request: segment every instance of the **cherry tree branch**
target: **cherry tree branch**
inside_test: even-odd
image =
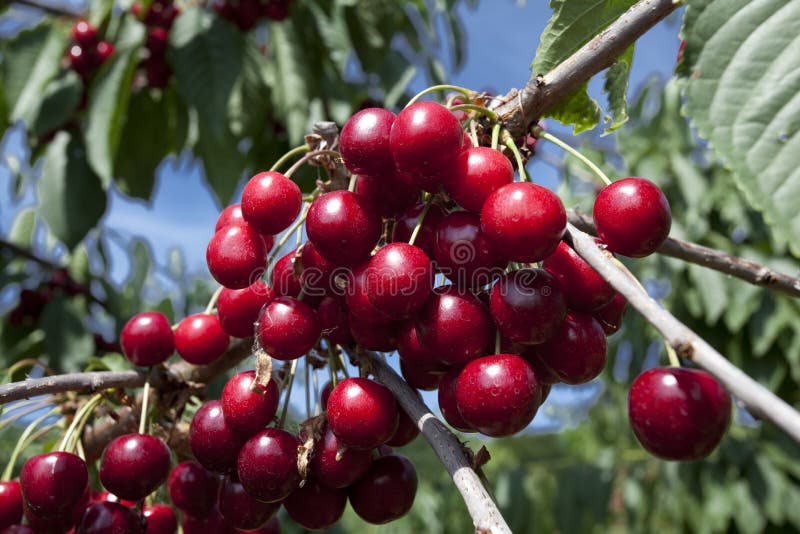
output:
[[[568,224],[568,233],[575,251],[588,263],[660,332],[680,356],[691,360],[717,378],[727,390],[739,399],[753,414],[770,421],[788,434],[791,438],[800,444],[800,414],[790,405],[757,382],[731,363],[704,340],[651,298],[624,272],[607,257],[598,247],[591,236]]]

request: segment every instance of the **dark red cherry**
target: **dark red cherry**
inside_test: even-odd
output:
[[[374,524],[382,524],[390,522],[399,518],[406,514],[412,507],[416,493],[418,481],[416,472],[412,463],[405,456],[394,454],[388,454],[374,460],[369,470],[361,480],[351,487],[349,494],[350,503],[356,513],[367,522]]]
[[[441,286],[435,290],[417,316],[415,324],[420,343],[436,354],[439,360],[449,365],[460,366],[484,354],[493,339],[493,324],[488,309],[468,290],[461,290],[454,286]]]
[[[115,534],[119,533],[130,534],[143,534],[145,531],[140,517],[133,509],[118,503],[104,501],[106,502],[96,502],[89,505],[76,529],[76,534]]]
[[[34,529],[27,525],[17,524],[12,524],[0,532],[0,533],[5,534],[38,534]]]
[[[83,47],[89,48],[95,46],[98,42],[98,34],[96,28],[87,21],[81,20],[76,22],[72,29],[72,38],[75,42]]]
[[[163,504],[155,504],[151,505],[145,505],[143,509],[143,516],[146,522],[145,534],[176,534],[178,526],[177,519],[173,510],[170,506]]]
[[[166,29],[159,27],[153,27],[148,30],[148,34],[146,42],[146,46],[152,56],[161,56],[165,55],[168,46],[169,34]]]
[[[357,179],[355,192],[362,202],[381,217],[391,217],[412,206],[418,201],[421,190],[416,183],[412,175],[394,169],[382,175],[361,175]]]
[[[280,395],[276,382],[271,378],[265,388],[255,383],[256,371],[251,370],[239,373],[230,378],[222,390],[221,403],[226,423],[231,428],[240,434],[250,436],[260,431],[270,423],[277,411]]]
[[[434,243],[435,233],[438,226],[445,217],[445,212],[440,206],[433,204],[429,209],[419,231],[414,245],[422,249],[429,258],[433,258],[435,253],[434,248]],[[425,206],[423,203],[419,203],[407,209],[397,216],[391,239],[392,242],[408,242],[413,232],[419,221],[420,216]]]
[[[398,406],[393,394],[384,386],[374,381],[364,378],[348,378],[339,383],[333,390],[327,402],[328,422],[331,430],[342,444],[359,449],[372,449],[388,441],[397,429],[398,421]]]
[[[559,376],[560,380],[568,384],[579,384],[587,382],[600,374],[605,366],[607,357],[606,339],[601,325],[590,315],[579,312],[569,312],[561,326],[551,338],[537,349],[537,353],[545,365]]]
[[[253,530],[261,527],[274,516],[280,507],[280,502],[270,503],[258,501],[248,494],[240,482],[228,475],[223,482],[219,492],[218,503],[220,513],[228,524],[238,529],[247,530]]]
[[[212,533],[219,534],[237,534],[237,530],[226,522],[222,516],[216,503],[203,517],[197,517],[186,514],[183,514],[181,525],[184,534],[208,534]]]
[[[221,327],[230,336],[241,338],[246,338],[254,336],[255,324],[262,308],[276,297],[274,292],[264,281],[258,280],[248,287],[241,289],[233,289],[223,288],[218,298],[217,305],[218,316]]]
[[[235,468],[239,450],[245,438],[236,432],[226,423],[220,401],[213,400],[205,403],[195,414],[191,422],[189,430],[189,446],[197,461],[204,467],[212,471],[223,473]]]
[[[490,301],[490,310],[496,324],[504,338],[511,342],[527,344],[539,344],[553,336],[562,323],[567,311],[566,302],[559,283],[553,276],[543,269],[526,268],[511,272],[500,278],[491,290]]]
[[[544,259],[554,251],[566,231],[566,211],[559,197],[547,188],[527,182],[516,182],[503,186],[488,197],[481,211],[481,227],[485,236],[494,247],[498,254],[511,261],[526,262],[535,262]]]
[[[92,73],[95,65],[94,56],[93,52],[94,48],[85,48],[80,45],[72,45],[68,51],[68,55],[72,69],[84,79],[88,78]]]
[[[558,279],[570,309],[587,312],[592,312],[610,303],[616,292],[607,282],[566,243],[562,241],[553,253],[544,260],[542,267]]]
[[[420,432],[420,431],[416,423],[405,411],[401,406],[398,410],[399,416],[399,420],[397,429],[395,433],[392,437],[386,444],[392,447],[399,447],[404,446],[416,439]]]
[[[302,270],[300,277],[300,282],[308,296],[321,297],[328,294],[340,295],[341,291],[335,282],[334,276],[345,270],[340,268],[338,270],[336,265],[323,257],[312,243],[307,241],[302,247],[300,259]]]
[[[91,492],[90,501],[93,502],[106,501],[119,503],[129,507],[135,507],[137,504],[137,502],[132,500],[122,499],[110,492],[106,490],[101,490],[103,491]]]
[[[217,499],[217,495],[220,484],[220,479],[218,475],[208,470],[196,461],[185,461],[172,468],[167,481],[167,487],[170,498],[176,507],[187,514],[197,517],[202,517],[210,513]]]
[[[144,68],[149,88],[163,88],[168,85],[171,74],[171,69],[168,63],[161,57],[154,56],[148,58],[141,63]]]
[[[618,331],[621,326],[627,306],[627,301],[620,293],[616,293],[611,302],[593,313],[594,318],[600,323],[607,337],[612,335]]]
[[[220,213],[215,226],[215,233],[228,226],[247,224],[242,214],[241,205],[237,203],[227,207]],[[274,243],[274,236],[270,234],[262,234],[261,236],[264,241],[266,250],[269,251],[272,247]]]
[[[358,480],[368,469],[372,462],[372,450],[351,448],[341,445],[337,437],[327,427],[322,438],[314,444],[314,448],[309,467],[313,478],[332,488],[346,488]]]
[[[249,531],[239,530],[234,531],[238,534],[281,534],[280,522],[277,515],[276,515],[263,526],[259,529]],[[271,3],[266,5],[271,5]]]
[[[456,369],[442,375],[438,390],[438,399],[439,407],[445,420],[450,426],[459,431],[467,433],[476,432],[475,428],[465,421],[458,409],[456,397],[456,386],[461,370]]]
[[[459,412],[467,423],[482,433],[492,437],[508,436],[516,433],[528,426],[537,412],[541,398],[541,387],[530,364],[519,356],[512,354],[497,354],[473,360],[461,371],[456,384],[456,399]]]
[[[248,31],[255,27],[257,20],[261,14],[261,6],[259,0],[239,0],[237,7],[237,11],[236,22],[239,28],[244,31]]]
[[[537,379],[542,386],[556,384],[561,382],[560,376],[547,366],[539,355],[540,346],[537,346],[528,348],[520,355],[529,362],[534,369]]]
[[[306,221],[306,229],[309,239],[320,254],[333,263],[340,265],[352,265],[368,258],[380,238],[382,227],[380,218],[369,209],[355,193],[343,190],[337,190],[325,194],[316,199],[310,207]]]
[[[26,499],[23,497],[23,511],[24,519],[31,528],[36,532],[44,534],[60,534],[69,531],[79,523],[84,513],[90,502],[90,496],[91,492],[87,486],[82,494],[78,497],[77,502],[68,514],[54,518],[44,518],[33,513]]]
[[[166,481],[170,471],[171,452],[168,446],[159,438],[145,434],[128,434],[116,438],[109,443],[104,450],[100,462],[99,477],[104,487],[120,498],[137,501],[147,496]]]
[[[184,318],[179,324],[174,334],[176,350],[185,361],[197,365],[203,365],[211,363],[219,358],[227,349],[229,342],[229,335],[223,330],[218,315],[199,313]]]
[[[241,289],[250,285],[260,278],[266,268],[266,247],[261,235],[249,224],[234,226],[228,226],[215,233],[211,239],[207,248],[206,257],[209,270],[212,275],[221,285],[233,289]]]
[[[156,312],[142,312],[131,318],[123,328],[120,337],[120,342],[124,355],[134,364],[140,366],[150,366],[159,364],[168,358],[174,351],[174,338],[170,323],[164,314]]]
[[[242,193],[241,209],[244,219],[260,233],[274,235],[288,228],[300,213],[302,206],[302,193],[297,185],[281,173],[270,171],[256,174],[247,182]]]
[[[443,176],[443,184],[446,191],[460,206],[471,212],[480,213],[487,198],[496,190],[512,182],[514,178],[514,170],[508,158],[497,150],[487,147],[470,147],[463,151],[454,164]]]
[[[365,349],[383,352],[391,352],[397,349],[399,330],[404,322],[400,321],[395,321],[376,323],[366,320],[351,313],[348,318],[350,332],[354,341],[359,345]]]
[[[290,517],[300,526],[309,530],[322,530],[331,527],[341,518],[347,503],[347,492],[343,489],[330,488],[313,479],[307,479],[303,486],[293,491],[286,499],[283,504]]]
[[[302,289],[299,278],[295,273],[295,261],[296,251],[292,250],[276,261],[270,276],[270,283],[277,296],[284,296],[297,297],[300,293]]]
[[[88,471],[85,463],[79,456],[66,452],[52,452],[33,456],[26,461],[21,470],[19,479],[20,487],[25,505],[35,515],[45,520],[63,520],[70,517],[81,502],[88,489]]]
[[[730,424],[731,414],[731,397],[713,376],[702,370],[672,367],[658,367],[646,371],[637,377],[632,384],[628,401],[630,423],[635,435],[644,448],[656,456],[669,460],[692,461],[708,456],[718,445]]]
[[[438,353],[425,346],[420,342],[416,326],[415,325],[415,320],[409,320],[403,324],[398,333],[397,349],[400,357],[408,366],[419,369],[430,370],[439,369],[442,365],[441,360]]]
[[[437,267],[445,276],[459,287],[466,289],[485,286],[504,273],[507,262],[494,249],[481,230],[480,217],[476,214],[458,210],[446,216],[439,224],[435,233],[434,248],[434,255]]]
[[[299,442],[296,437],[283,430],[272,428],[268,428],[251,437],[242,447],[238,457],[237,466],[238,477],[248,494],[258,500],[265,502],[275,502],[283,500],[295,489],[300,481],[300,476],[297,466],[297,458]]]
[[[349,312],[346,304],[344,298],[336,296],[324,296],[317,309],[317,314],[323,334],[332,344],[348,345],[352,344],[354,340],[350,329]]]
[[[394,113],[382,108],[367,108],[356,113],[347,121],[340,132],[339,141],[340,152],[345,165],[351,173],[362,175],[390,175],[394,169],[394,163],[390,149],[390,132],[396,117]]]
[[[258,333],[258,340],[262,347],[272,358],[284,361],[298,358],[307,352],[315,345],[321,334],[321,326],[313,309],[303,302],[292,297],[278,297],[264,307],[259,318]]]
[[[369,265],[369,261],[366,261],[346,273],[346,278],[345,298],[347,306],[352,316],[358,317],[362,322],[374,324],[387,323],[392,320],[384,313],[378,310],[370,301],[368,297],[367,286],[367,272]]]
[[[95,50],[94,59],[97,65],[99,66],[103,64],[107,61],[113,56],[115,52],[115,48],[113,44],[107,41],[102,41],[97,44]]]
[[[647,179],[635,177],[630,177],[616,181],[601,190],[594,204],[593,215],[598,235],[611,251],[630,257],[644,257],[656,251],[667,238],[671,227],[671,211],[667,198],[659,187]]]
[[[417,367],[409,364],[401,359],[400,364],[401,373],[404,379],[412,388],[425,391],[433,391],[438,388],[444,370],[440,368],[429,369],[422,367]]]
[[[11,525],[20,523],[23,515],[22,504],[22,494],[18,480],[12,480],[10,481],[0,482],[0,531]]]
[[[410,317],[424,305],[432,291],[434,273],[432,263],[423,250],[418,247],[404,243],[391,243],[381,248],[370,260],[366,274],[367,296],[374,307],[393,319],[404,319]]]
[[[395,163],[400,170],[423,176],[435,174],[449,166],[460,155],[463,139],[461,124],[445,106],[432,102],[417,102],[402,110],[397,116],[392,126],[390,136],[390,148]]]

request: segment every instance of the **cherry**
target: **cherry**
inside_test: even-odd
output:
[[[136,501],[144,498],[165,482],[169,474],[171,457],[170,450],[162,440],[153,436],[144,434],[128,434],[116,438],[109,443],[104,450],[100,461],[99,476],[104,487],[121,498]]]
[[[429,258],[434,257],[434,246],[435,234],[438,226],[445,217],[445,212],[441,207],[436,204],[432,204],[429,209],[423,221],[414,244],[423,250]],[[419,221],[421,214],[425,207],[425,203],[418,203],[407,209],[397,216],[391,239],[392,242],[408,242],[413,232]]]
[[[190,424],[189,433],[189,447],[197,460],[204,468],[217,472],[224,473],[236,467],[237,456],[245,437],[237,433],[226,423],[220,401],[213,400],[205,403],[196,412]]]
[[[115,51],[115,47],[112,43],[105,41],[101,41],[96,46],[94,55],[95,61],[98,66],[103,64],[112,57]]]
[[[332,390],[334,386],[331,381],[327,381],[321,390],[320,395],[320,399],[323,410],[327,405],[327,401]],[[341,381],[341,377],[337,375],[337,382]]]
[[[346,303],[352,317],[357,317],[363,322],[374,324],[391,322],[391,318],[384,313],[378,310],[370,301],[368,296],[366,280],[368,267],[370,262],[367,261],[357,266],[351,271],[346,274],[347,285],[345,295]]]
[[[503,186],[488,197],[481,211],[481,227],[485,236],[494,246],[497,253],[511,261],[526,262],[535,262],[544,259],[554,251],[566,231],[566,211],[559,197],[545,187],[526,182],[516,182]]]
[[[262,14],[268,19],[274,21],[284,21],[289,15],[289,11],[291,0],[268,0],[268,2],[263,5]]]
[[[538,381],[542,386],[556,384],[561,382],[559,375],[544,363],[543,359],[539,356],[539,352],[542,346],[530,347],[520,355],[529,362],[534,370]]]
[[[228,226],[215,233],[211,239],[207,248],[206,257],[209,270],[214,278],[223,286],[232,289],[241,289],[250,285],[260,278],[266,268],[266,246],[261,236],[252,226],[246,225]]]
[[[159,364],[168,358],[174,351],[174,339],[171,326],[166,316],[158,312],[142,312],[131,318],[123,327],[120,337],[120,342],[124,356],[137,366],[150,366]]]
[[[152,56],[164,56],[168,47],[169,35],[168,31],[166,29],[159,27],[153,27],[148,30],[148,34],[146,42],[146,46]]]
[[[445,420],[450,426],[459,431],[467,433],[476,431],[471,425],[464,420],[458,409],[456,397],[456,386],[461,370],[455,369],[442,376],[438,390],[438,399],[439,407]]]
[[[400,518],[410,510],[413,504],[418,484],[417,475],[412,463],[405,456],[394,454],[387,454],[374,460],[369,470],[362,479],[351,488],[349,494],[350,503],[356,513],[367,522],[374,524],[384,524]]]
[[[112,502],[116,502],[124,505],[130,507],[135,507],[137,503],[131,500],[121,499],[117,496],[110,492],[106,490],[95,492],[91,492],[90,501],[93,502],[105,501]]]
[[[362,202],[378,215],[384,217],[391,217],[412,206],[416,203],[421,192],[412,175],[394,169],[382,175],[361,175],[357,178],[355,192]]]
[[[174,335],[176,350],[185,361],[197,365],[203,365],[211,363],[219,358],[227,349],[229,342],[229,335],[223,330],[218,315],[199,313],[187,317],[180,321]]]
[[[459,289],[454,286],[442,286],[435,289],[416,319],[416,328],[420,343],[436,354],[439,360],[449,365],[460,366],[484,354],[493,339],[493,327],[491,317],[485,306],[473,294],[466,290]]]
[[[203,517],[210,512],[217,499],[217,495],[220,484],[220,480],[218,475],[208,470],[200,464],[194,461],[185,461],[172,468],[167,481],[167,487],[170,498],[175,506],[187,514],[197,517]]]
[[[247,224],[242,214],[241,208],[241,204],[232,204],[224,209],[220,214],[215,225],[215,233],[228,226]],[[274,244],[274,236],[270,234],[260,234],[263,240],[267,251],[271,249]]]
[[[236,534],[238,531],[233,527],[228,524],[222,516],[216,503],[212,509],[208,510],[202,517],[197,517],[186,514],[183,515],[181,526],[184,534]]]
[[[338,274],[336,265],[326,259],[321,255],[313,244],[307,241],[302,247],[300,256],[300,260],[302,267],[302,271],[300,275],[300,282],[305,290],[306,295],[317,297],[321,297],[327,294],[338,294],[338,288],[335,284],[334,276]]]
[[[241,338],[246,338],[254,336],[255,324],[262,308],[276,297],[274,292],[264,281],[258,280],[248,287],[241,289],[233,289],[223,288],[218,298],[217,307],[219,322],[223,330],[230,336]]]
[[[223,482],[219,492],[218,503],[220,513],[228,524],[238,529],[249,530],[260,528],[275,515],[280,507],[280,502],[268,503],[258,501],[248,494],[240,482],[228,475]]]
[[[394,162],[390,148],[390,132],[396,117],[394,113],[382,108],[367,108],[356,113],[350,117],[341,130],[339,138],[340,153],[346,167],[351,173],[361,175],[379,175],[384,176],[393,172],[394,168]]]
[[[60,534],[70,530],[79,523],[89,503],[91,493],[87,485],[83,492],[77,499],[77,501],[72,510],[62,516],[51,518],[44,518],[36,514],[32,511],[29,502],[23,497],[23,511],[24,517],[28,525],[36,532],[43,534]]]
[[[338,265],[352,265],[368,258],[381,235],[382,226],[381,221],[355,193],[338,189],[325,194],[314,200],[309,209],[306,221],[306,229],[308,238],[323,257]]]
[[[330,488],[313,479],[308,479],[303,486],[293,491],[286,499],[283,504],[290,517],[301,527],[311,530],[322,530],[333,526],[342,516],[347,503],[347,492],[342,489]]]
[[[402,325],[402,321],[395,321],[376,323],[364,319],[351,313],[348,318],[350,328],[350,332],[355,342],[365,349],[383,352],[393,352],[397,347],[399,330]]]
[[[317,315],[319,319],[322,333],[332,344],[351,345],[354,341],[350,328],[349,313],[347,306],[343,298],[331,296],[324,296],[317,309]]]
[[[622,324],[622,320],[627,308],[627,301],[620,293],[615,293],[614,298],[608,304],[594,312],[593,316],[601,325],[607,337],[612,335],[618,331]]]
[[[272,358],[285,361],[296,359],[310,350],[316,343],[321,333],[321,326],[313,309],[303,302],[292,297],[278,297],[264,307],[261,313],[257,330],[257,338],[262,347]]]
[[[461,371],[456,384],[456,400],[459,413],[468,424],[482,433],[492,437],[509,436],[522,430],[532,421],[538,409],[541,399],[541,387],[530,364],[519,356],[512,354],[497,354],[473,360]]]
[[[268,428],[251,437],[242,447],[237,462],[239,479],[245,490],[255,499],[265,502],[275,502],[283,500],[294,490],[300,481],[300,475],[297,468],[297,458],[299,442],[296,437],[283,430],[272,428]]]
[[[443,371],[439,369],[428,369],[414,366],[407,363],[401,359],[400,364],[401,373],[406,382],[413,388],[425,391],[435,391],[439,386]]]
[[[257,173],[248,181],[243,190],[241,206],[242,214],[246,221],[263,234],[276,234],[288,228],[300,213],[302,206],[302,193],[298,185],[279,172],[270,171]]]
[[[480,213],[485,201],[493,192],[507,184],[513,182],[514,176],[514,170],[508,158],[497,150],[487,147],[469,147],[462,152],[453,166],[443,175],[443,185],[448,194],[462,207],[471,212]]]
[[[145,531],[140,518],[134,510],[118,503],[105,501],[90,504],[86,510],[76,530],[76,534],[112,534],[116,533],[133,534],[143,534]]]
[[[568,245],[562,241],[553,253],[544,260],[542,267],[558,279],[570,309],[587,312],[595,311],[610,303],[616,293],[614,289],[587,263]]]
[[[261,430],[270,423],[277,411],[280,395],[275,379],[270,379],[265,388],[255,382],[256,372],[251,370],[239,373],[230,378],[222,390],[221,403],[226,423],[235,431],[243,435],[251,436]]]
[[[439,224],[436,230],[433,250],[437,268],[450,280],[462,288],[469,288],[485,286],[503,273],[507,262],[499,256],[481,230],[480,217],[476,214],[458,210],[446,216]]]
[[[396,431],[398,424],[398,406],[393,394],[384,386],[366,378],[348,378],[339,383],[330,394],[327,405],[329,427],[342,444],[359,449],[372,449],[388,441]]]
[[[397,116],[391,128],[390,137],[390,148],[395,163],[400,170],[414,174],[428,176],[435,174],[449,166],[458,157],[462,147],[463,135],[460,123],[446,107],[434,102],[417,102],[402,110]]]
[[[671,367],[659,367],[645,371],[634,380],[629,395],[629,419],[635,435],[644,448],[653,455],[669,460],[691,461],[706,457],[716,448],[730,424],[731,414],[731,397],[713,376],[703,370]]]
[[[38,533],[29,526],[20,524],[12,524],[0,532],[2,534],[36,534]]]
[[[292,250],[275,262],[270,277],[270,283],[276,295],[283,296],[298,297],[302,289],[300,282],[296,274],[296,267],[295,263],[296,251]]]
[[[399,418],[397,430],[390,440],[385,443],[392,447],[399,447],[404,446],[416,439],[420,432],[420,431],[415,421],[408,415],[404,409],[398,408]]]
[[[668,237],[672,220],[670,207],[667,199],[662,190],[655,183],[643,178],[629,177],[614,182],[606,187],[599,193],[594,205],[593,214],[598,235],[611,251],[630,257],[644,257],[656,251]]]
[[[237,7],[237,12],[236,21],[239,28],[244,31],[248,31],[255,27],[257,20],[261,13],[261,6],[259,0],[239,0]]]
[[[173,510],[170,506],[163,504],[154,504],[150,505],[145,505],[143,509],[143,516],[146,522],[145,534],[175,534],[178,528],[177,519]]]
[[[145,69],[148,86],[152,88],[165,88],[168,84],[171,73],[171,68],[164,58],[156,56],[152,56],[143,61],[142,65]]]
[[[26,461],[21,470],[19,481],[25,507],[41,519],[60,521],[70,517],[82,502],[85,493],[88,501],[88,471],[85,463],[79,456],[65,452],[51,452],[33,456]]]
[[[362,450],[343,446],[330,428],[326,428],[322,438],[315,442],[313,454],[309,465],[311,474],[313,478],[332,488],[344,488],[353,484],[365,474],[372,462],[372,450]],[[323,405],[327,404],[323,400]]]
[[[262,528],[254,530],[248,531],[240,530],[236,530],[236,533],[241,534],[281,534],[280,523],[277,514],[265,524]]]
[[[94,46],[98,43],[98,34],[96,28],[87,21],[81,20],[76,22],[72,29],[71,35],[73,40],[79,45],[86,48],[90,48]]]
[[[398,334],[397,349],[400,357],[407,365],[416,369],[431,370],[438,369],[441,365],[439,354],[429,348],[420,342],[416,326],[415,325],[415,320],[409,320],[399,329]]]
[[[495,322],[503,337],[512,343],[535,344],[541,343],[553,336],[563,321],[567,311],[565,298],[559,283],[553,276],[543,269],[526,268],[511,272],[500,278],[491,290],[490,301],[490,310]]]
[[[89,48],[85,48],[80,45],[72,45],[68,51],[68,55],[72,69],[84,79],[88,78],[94,68],[94,57]]]
[[[607,347],[604,333],[600,324],[590,315],[579,312],[569,312],[564,322],[552,338],[538,348],[537,352],[543,363],[559,377],[561,381],[570,384],[579,384],[587,382],[598,376],[605,367],[607,356]]]
[[[22,493],[20,487],[20,483],[15,479],[10,481],[0,482],[0,531],[13,524],[20,523],[23,514],[22,505]]]
[[[434,273],[432,263],[423,250],[418,247],[404,243],[392,243],[383,247],[372,257],[367,268],[366,277],[367,296],[374,307],[393,319],[402,319],[410,317],[424,305],[432,290]]]

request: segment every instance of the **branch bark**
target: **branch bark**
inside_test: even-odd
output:
[[[800,444],[800,414],[791,406],[740,370],[695,333],[652,299],[599,249],[591,236],[568,224],[568,230],[574,250],[637,309],[662,335],[675,349],[680,356],[690,359],[713,375],[754,414],[773,423],[787,433],[791,438]]]

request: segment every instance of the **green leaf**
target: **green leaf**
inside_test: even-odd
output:
[[[57,128],[63,126],[73,115],[80,103],[83,88],[81,80],[74,71],[68,70],[50,82],[42,95],[41,105],[37,112],[32,124],[32,132],[39,137],[45,136]]]
[[[89,358],[87,366],[84,370],[85,372],[96,371],[125,371],[134,369],[133,364],[125,357],[118,353],[107,353],[101,357],[93,356]]]
[[[800,234],[800,166],[796,165],[800,147],[800,54],[796,31],[800,23],[800,3],[788,0],[733,0],[729,1],[689,0],[682,32],[686,41],[685,60],[689,68],[686,78],[686,110],[700,133],[733,171],[733,183],[744,192],[749,203],[763,214],[779,246],[789,246],[795,255],[800,256],[800,244],[795,237]]]
[[[213,129],[200,119],[199,124],[199,134],[195,149],[195,153],[202,159],[205,172],[206,180],[216,195],[218,202],[222,205],[227,205],[233,196],[244,169],[245,163],[245,155],[238,150],[238,140],[226,129],[221,135],[217,135]]]
[[[165,315],[170,323],[173,323],[175,320],[175,313],[172,301],[169,297],[165,297],[152,309]]]
[[[285,121],[291,143],[301,142],[304,134],[308,131],[307,105],[309,100],[307,86],[311,76],[306,69],[303,56],[303,51],[297,41],[297,36],[282,23],[270,23],[269,44],[274,56],[275,70],[273,84],[275,108],[275,113]]]
[[[47,223],[53,235],[71,249],[96,225],[105,211],[107,199],[99,178],[92,170],[86,160],[86,151],[79,137],[72,138],[68,132],[60,132],[50,144],[45,155],[45,160],[37,190],[41,205],[39,212]]]
[[[12,243],[24,248],[30,247],[32,240],[35,227],[35,217],[36,213],[33,208],[25,208],[18,213],[10,230],[8,239]]]
[[[147,279],[151,266],[150,252],[147,243],[140,239],[135,239],[131,245],[131,274],[127,281],[125,289],[126,295],[129,294],[133,297],[139,296]]]
[[[627,94],[629,75],[634,53],[634,45],[631,45],[605,73],[604,91],[608,97],[608,111],[610,115],[606,116],[605,121],[612,123],[607,126],[604,132],[606,134],[610,133],[617,129],[628,121],[627,102]]]
[[[68,372],[75,372],[81,370],[85,361],[94,353],[94,342],[93,335],[83,326],[83,319],[86,315],[86,307],[82,297],[71,297],[58,294],[46,305],[39,323],[45,334],[44,342],[51,367]]]
[[[598,103],[587,94],[588,82],[564,99],[557,105],[549,111],[549,115],[562,123],[573,125],[575,134],[594,128],[600,122],[601,109]]]

